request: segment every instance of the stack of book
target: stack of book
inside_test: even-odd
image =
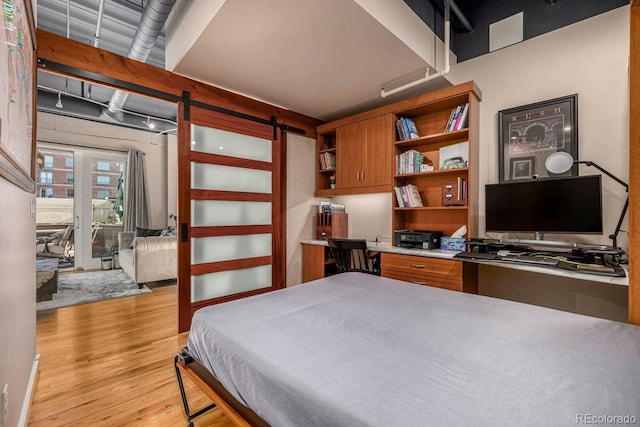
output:
[[[463,129],[467,127],[468,121],[468,111],[469,105],[470,104],[466,103],[457,107],[452,110],[450,117],[445,129],[445,132],[449,132]]]
[[[323,170],[330,170],[335,169],[336,165],[336,156],[334,153],[328,152],[324,152],[319,154],[320,164],[320,169]]]
[[[404,186],[398,187],[394,187],[394,189],[399,207],[408,207],[412,208],[417,207],[424,207],[423,203],[417,187],[413,184],[409,184]]]
[[[421,166],[424,162],[424,154],[418,151],[414,150],[409,150],[405,152],[396,156],[396,174],[417,173],[421,171]]]
[[[398,135],[399,140],[406,140],[416,138],[420,137],[419,136],[416,125],[411,119],[407,118],[400,117],[396,122],[396,127]]]

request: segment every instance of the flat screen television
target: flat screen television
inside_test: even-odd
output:
[[[601,175],[558,178],[540,180],[520,181],[498,184],[485,185],[486,232],[520,232],[543,233],[588,234],[603,234]]]

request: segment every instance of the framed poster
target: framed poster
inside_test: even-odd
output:
[[[25,190],[31,192],[35,191],[34,175],[35,171],[35,139],[34,108],[36,104],[35,81],[35,28],[31,0],[3,0],[2,5],[3,10],[2,21],[3,27],[0,31],[0,56],[8,60],[0,62],[0,73],[3,77],[0,81],[0,175]]]
[[[578,159],[578,131],[577,108],[577,94],[572,95],[499,111],[499,174],[500,182],[516,180],[529,179],[533,176],[543,179],[550,176],[544,165],[547,157],[555,152],[563,151],[572,155],[574,159]],[[578,166],[574,165],[567,175],[578,175]]]

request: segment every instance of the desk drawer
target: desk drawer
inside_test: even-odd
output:
[[[414,272],[403,270],[399,270],[391,268],[382,269],[382,276],[385,277],[417,284],[436,287],[458,291],[463,291],[463,281],[460,279],[449,279],[436,276],[429,273],[421,272]]]
[[[417,274],[421,277],[426,277],[462,280],[463,269],[462,262],[451,260],[416,256],[381,253],[381,264],[382,272],[388,270],[403,271],[410,274]]]

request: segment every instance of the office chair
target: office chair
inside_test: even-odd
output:
[[[327,239],[331,253],[335,261],[338,273],[351,272],[361,272],[376,275],[380,275],[380,254],[376,252],[368,252],[365,240],[349,239]]]

